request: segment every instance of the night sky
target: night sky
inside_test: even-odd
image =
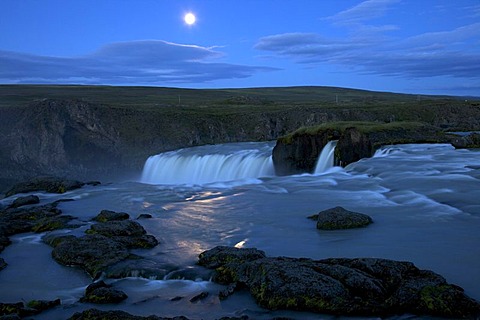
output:
[[[196,88],[218,88],[316,85],[423,94],[480,95],[480,0],[271,0],[204,0],[200,1],[164,0],[0,0],[0,83],[139,85]],[[188,25],[183,17],[190,12],[196,16],[195,24]]]

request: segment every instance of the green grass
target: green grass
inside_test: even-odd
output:
[[[425,100],[450,100],[454,98],[443,96],[424,96],[392,93],[330,87],[278,87],[235,89],[191,89],[156,87],[87,86],[69,85],[0,85],[0,106],[22,105],[38,99],[78,99],[99,104],[106,104],[112,106],[129,106],[153,108],[172,106],[188,106],[197,108],[235,106],[242,108],[249,108],[261,106],[267,108],[282,105],[321,105],[335,107],[339,107],[355,105],[366,107],[384,105],[395,103],[405,104]]]

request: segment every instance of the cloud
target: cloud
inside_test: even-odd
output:
[[[392,4],[398,3],[401,0],[367,0],[353,7],[346,10],[340,12],[326,19],[329,19],[339,24],[357,24],[383,16]]]
[[[316,65],[320,64],[339,65],[355,70],[360,74],[372,74],[394,76],[409,78],[420,78],[442,76],[472,79],[477,78],[480,73],[480,53],[473,44],[480,42],[480,23],[474,23],[451,30],[442,32],[433,32],[416,35],[405,39],[393,39],[385,37],[365,37],[360,40],[355,36],[351,36],[341,39],[327,38],[317,34],[290,33],[273,35],[261,38],[256,44],[255,49],[271,52],[280,57],[288,57],[298,63]]]
[[[0,81],[4,83],[78,83],[101,84],[132,84],[155,85],[189,83],[200,83],[223,79],[247,78],[259,72],[273,71],[278,69],[258,66],[250,66],[216,62],[225,55],[211,48],[191,45],[185,45],[157,40],[145,40],[141,41],[122,42],[109,44],[90,54],[78,57],[51,57],[34,55],[5,51],[0,51]]]

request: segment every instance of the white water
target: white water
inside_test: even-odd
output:
[[[178,150],[159,154],[148,158],[144,166],[141,182],[152,184],[169,184],[202,185],[215,182],[221,182],[237,180],[250,180],[274,175],[274,169],[271,154],[272,147],[271,144],[259,143],[248,143],[244,144],[238,144],[224,145],[223,149],[213,146],[204,146]]]
[[[198,253],[218,245],[254,247],[265,251],[268,256],[304,257],[318,259],[337,257],[374,257],[410,261],[419,267],[440,273],[448,282],[462,286],[470,297],[480,300],[480,188],[480,152],[475,150],[456,150],[448,144],[413,144],[384,147],[373,157],[318,175],[271,176],[259,179],[257,184],[233,185],[229,188],[219,188],[211,184],[201,186],[148,184],[128,182],[86,187],[60,195],[38,193],[42,204],[64,198],[73,198],[77,201],[59,203],[59,208],[66,214],[76,217],[87,226],[61,232],[81,235],[98,213],[104,209],[128,212],[134,220],[141,213],[153,215],[151,219],[136,220],[161,242],[157,247],[147,250],[135,250],[135,254],[181,270],[197,270]],[[225,300],[219,300],[218,293],[224,287],[208,281],[209,276],[197,275],[180,280],[154,280],[134,278],[107,280],[130,297],[118,305],[95,305],[94,308],[124,310],[133,314],[147,316],[153,314],[166,317],[184,315],[193,320],[247,315],[252,319],[271,319],[275,317],[316,320],[353,319],[333,316],[281,311],[268,311],[256,305],[248,293],[242,290]],[[91,279],[79,269],[61,266],[51,259],[52,249],[30,233],[11,237],[12,243],[0,255],[9,265],[0,272],[0,302],[28,301],[32,299],[62,299],[62,306],[30,318],[38,320],[65,319],[80,311],[94,307],[90,304],[77,303]],[[315,223],[305,217],[337,205],[370,215],[375,222],[366,228],[323,232],[316,229]],[[230,154],[240,150],[271,150],[272,143],[262,144],[237,144],[197,148],[198,155]],[[192,304],[190,298],[204,291],[211,293],[206,299]],[[403,315],[389,319],[414,319],[431,320],[432,318]],[[11,203],[15,197],[0,199],[0,204],[5,206]],[[179,296],[184,298],[176,302],[170,299]]]
[[[334,153],[337,142],[335,139],[334,141],[330,141],[326,144],[322,150],[318,160],[315,168],[314,173],[317,174],[324,172],[330,168],[334,167]]]
[[[141,182],[150,184],[183,185],[202,185],[214,183],[240,180],[245,183],[257,183],[259,178],[275,176],[271,153],[274,144],[256,143],[242,143],[240,144],[232,144],[212,146],[205,146],[182,149],[163,153],[149,157],[146,162],[142,173]],[[337,141],[330,141],[323,149],[319,157],[314,173],[316,174],[324,172],[334,166],[334,152]]]

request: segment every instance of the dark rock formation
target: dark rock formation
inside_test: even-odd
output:
[[[24,317],[31,316],[39,314],[44,311],[55,307],[61,304],[60,298],[52,301],[40,300],[35,300],[29,301],[26,305],[22,302],[14,303],[0,303],[0,316],[13,315],[11,316],[18,315],[18,317]]]
[[[0,258],[0,271],[7,267],[7,264],[3,258]]]
[[[458,135],[450,135],[451,140],[451,144],[456,148],[480,148],[480,133],[476,132],[475,133],[463,135],[462,136]]]
[[[25,232],[41,232],[65,228],[74,227],[68,223],[74,218],[67,215],[61,215],[62,211],[57,208],[58,203],[52,203],[44,205],[28,208],[8,208],[0,212],[0,245],[5,242],[3,237]]]
[[[117,242],[124,244],[128,248],[152,248],[159,244],[156,238],[151,235],[147,235],[145,229],[137,222],[129,220],[122,221],[108,221],[103,223],[92,225],[90,229],[85,232],[88,234],[99,234],[108,237]]]
[[[9,207],[12,208],[17,208],[26,205],[38,204],[40,201],[39,197],[35,195],[28,195],[30,196],[20,197],[16,198],[13,202]]]
[[[1,233],[0,234],[0,251],[1,253],[4,249],[6,247],[11,244],[11,242],[9,238],[3,234],[2,233],[5,231],[1,231],[3,229],[0,229],[0,232],[3,232]]]
[[[102,271],[128,258],[133,259],[140,259],[139,257],[130,254],[128,249],[143,248],[151,248],[157,245],[158,241],[151,235],[147,235],[145,230],[139,223],[129,220],[123,220],[119,221],[109,221],[93,225],[85,232],[88,234],[82,237],[66,236],[54,236],[46,237],[45,242],[54,247],[52,253],[52,257],[58,262],[64,265],[81,267],[94,278],[98,277]],[[118,267],[116,272],[109,271],[114,274],[122,274]]]
[[[57,243],[52,252],[52,256],[58,263],[69,266],[78,266],[82,268],[95,279],[104,268],[127,258],[130,254],[126,246],[107,237],[100,235],[88,235],[80,238],[74,237],[62,237],[60,243]]]
[[[116,212],[108,210],[102,210],[93,220],[100,222],[114,221],[117,220],[127,220],[131,217],[126,213],[122,212]]]
[[[368,225],[374,221],[367,215],[360,213],[354,212],[347,210],[339,206],[337,207],[325,210],[313,216],[309,217],[317,222],[317,229],[326,230],[348,229],[355,228],[364,227]]]
[[[80,299],[81,302],[86,302],[99,304],[103,304],[118,303],[128,298],[128,297],[123,291],[116,289],[112,288],[112,286],[107,284],[103,281],[99,281],[94,283],[93,283],[88,286],[85,291],[85,296]]]
[[[55,177],[37,177],[25,182],[22,182],[15,185],[6,192],[6,197],[16,194],[21,193],[25,193],[37,191],[43,191],[51,193],[64,193],[68,191],[80,188],[84,185],[84,183],[76,180],[71,180]]]
[[[150,214],[141,214],[136,218],[139,219],[150,219],[154,217]]]
[[[404,143],[447,142],[451,141],[438,128],[422,123],[401,122],[387,123],[363,122],[336,122],[315,127],[300,129],[288,135],[278,139],[272,154],[275,170],[278,175],[283,175],[313,172],[322,149],[330,140],[338,140],[335,151],[335,164],[344,167],[363,158],[371,157],[378,148],[385,145]]]
[[[152,315],[147,317],[139,316],[132,315],[126,312],[117,310],[109,311],[103,311],[96,309],[90,309],[85,311],[76,313],[71,317],[67,320],[106,320],[104,319],[113,320],[188,320],[188,318],[182,316],[176,317],[171,318],[159,317]]]
[[[247,249],[249,254],[242,254],[243,249],[218,247],[199,255],[199,264],[216,270],[214,281],[224,284],[235,283],[241,287],[246,287],[260,306],[270,309],[287,309],[339,315],[362,316],[384,316],[408,313],[456,318],[472,318],[480,315],[480,304],[465,295],[462,288],[447,283],[443,277],[431,271],[418,269],[413,263],[371,258],[314,260],[302,258],[298,259],[285,257],[273,258],[264,257],[263,251],[255,253],[255,249]],[[245,260],[240,260],[245,255]]]

